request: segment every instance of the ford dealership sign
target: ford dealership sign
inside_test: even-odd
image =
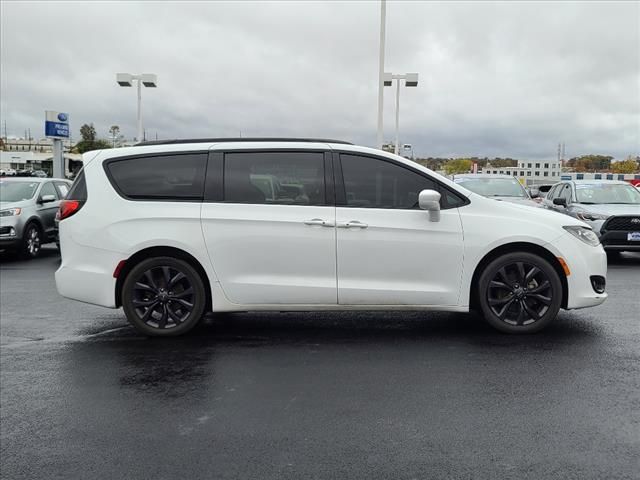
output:
[[[45,133],[46,137],[55,138],[69,138],[69,122],[68,114],[54,111],[45,111]]]

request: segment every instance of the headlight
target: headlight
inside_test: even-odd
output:
[[[600,243],[599,239],[595,233],[589,228],[580,226],[564,226],[563,228],[574,236],[590,246],[598,246]]]
[[[585,221],[606,220],[608,217],[608,215],[599,214],[595,213],[591,213],[586,211],[578,211],[577,210],[576,215],[578,219]]]
[[[21,214],[21,208],[9,208],[11,209],[1,210],[0,213],[0,217],[13,216],[17,216]]]

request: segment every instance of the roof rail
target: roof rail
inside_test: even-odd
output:
[[[345,144],[352,145],[352,143],[340,140],[328,139],[302,138],[266,137],[240,137],[236,138],[209,138],[187,139],[173,139],[165,140],[145,141],[137,143],[135,146],[166,145],[175,144],[200,143],[212,143],[235,142],[300,142],[323,143]]]

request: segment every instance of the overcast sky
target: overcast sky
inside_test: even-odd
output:
[[[1,2],[1,120],[9,135],[22,136],[28,127],[35,138],[43,135],[44,109],[69,112],[73,136],[78,138],[80,124],[94,122],[99,135],[107,138],[109,125],[117,124],[128,139],[136,135],[136,90],[117,87],[115,72],[149,72],[158,74],[159,89],[143,89],[143,116],[148,138],[239,136],[275,136],[331,137],[371,146],[376,142],[377,82],[380,15],[380,1],[335,2],[132,2]],[[590,153],[610,154],[618,158],[640,154],[640,2],[504,2],[500,3],[389,1],[387,7],[386,71],[420,73],[418,88],[401,88],[400,142],[413,144],[419,156],[492,156],[526,158],[555,158],[558,141],[565,141],[567,157]],[[385,88],[385,140],[394,139],[395,88]]]

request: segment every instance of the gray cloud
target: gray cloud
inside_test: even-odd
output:
[[[82,122],[93,122],[104,137],[110,125],[118,124],[127,137],[135,136],[135,90],[117,87],[115,72],[157,72],[160,88],[143,90],[144,123],[149,136],[164,138],[205,136],[276,135],[337,137],[368,145],[375,144],[379,2],[235,2],[32,2],[3,2],[1,9],[1,119],[11,134],[22,135],[26,127],[40,135],[44,109],[69,111],[75,137]],[[471,155],[552,158],[558,141],[566,141],[568,155],[603,152],[620,158],[640,153],[640,4],[636,2],[497,2],[388,2],[386,69],[395,72],[418,71],[422,77],[418,88],[401,88],[401,142],[412,143],[416,153],[425,156]],[[394,139],[394,89],[385,89],[385,139]]]

